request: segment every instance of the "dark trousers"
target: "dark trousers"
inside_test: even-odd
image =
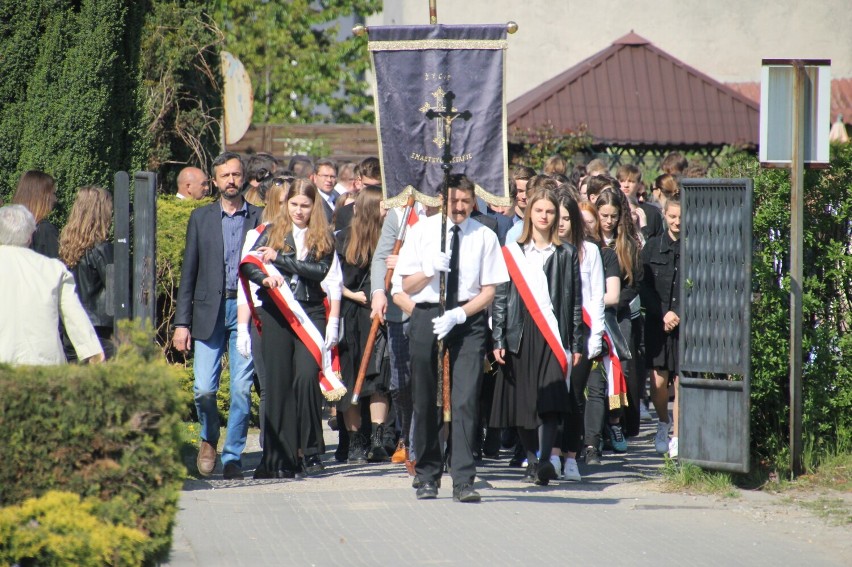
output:
[[[592,370],[592,362],[584,354],[579,364],[572,369],[571,378],[572,385],[571,390],[578,404],[578,412],[582,418],[583,428],[583,445],[599,448],[602,430],[608,404],[608,388],[606,380],[599,367]],[[569,448],[568,438],[563,441],[563,450],[574,450]]]
[[[255,377],[254,385],[259,397],[259,411],[260,445],[263,447],[264,422],[266,389],[265,384],[266,374],[261,347],[261,338],[253,321],[249,322],[250,333],[252,359],[254,364]]]
[[[264,305],[258,311],[262,324],[261,350],[266,372],[265,386],[264,433],[263,461],[268,470],[297,470],[297,451],[300,447],[306,456],[324,453],[321,424],[321,408],[322,396],[318,381],[319,365],[275,306]],[[324,306],[303,304],[305,311],[320,332],[324,334],[326,323]]]
[[[476,472],[473,451],[477,438],[479,392],[481,385],[487,323],[484,312],[479,312],[454,328],[444,341],[449,353],[451,384],[451,472],[454,485],[473,482]],[[443,423],[442,408],[437,405],[437,338],[433,331],[432,319],[438,316],[439,307],[418,304],[410,318],[410,344],[412,391],[414,412],[413,437],[417,453],[416,474],[422,482],[439,480],[442,473],[442,455],[438,433]]]

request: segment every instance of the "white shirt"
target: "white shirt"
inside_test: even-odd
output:
[[[460,302],[469,301],[479,294],[482,286],[499,284],[510,280],[497,238],[493,231],[481,224],[468,218],[459,225],[459,264],[460,268],[458,298]],[[395,271],[395,276],[403,277],[421,272],[432,277],[428,284],[420,291],[410,296],[415,303],[439,303],[439,278],[432,265],[433,259],[440,250],[441,232],[441,215],[437,214],[427,218],[423,218],[410,229],[403,244]],[[452,237],[453,222],[447,221],[446,253],[449,253]]]
[[[546,262],[555,251],[555,247],[552,243],[548,243],[544,248],[537,248],[532,239],[522,247],[528,262],[532,266],[534,266],[543,271]]]
[[[602,336],[604,329],[604,300],[605,288],[604,273],[600,251],[597,245],[583,241],[583,257],[580,263],[582,298],[583,307],[589,315],[591,322],[591,331],[588,343],[588,350],[587,355],[600,352]]]

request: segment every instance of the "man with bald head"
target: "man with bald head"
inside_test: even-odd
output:
[[[179,199],[188,199],[199,200],[210,195],[210,191],[209,180],[206,174],[200,169],[196,167],[186,167],[180,171],[177,181],[178,189],[176,197]]]

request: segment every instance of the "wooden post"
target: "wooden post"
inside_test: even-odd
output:
[[[790,277],[790,374],[789,378],[790,398],[790,463],[792,476],[798,476],[802,471],[803,436],[802,431],[802,331],[803,309],[803,216],[805,116],[804,106],[805,100],[806,72],[801,61],[795,61],[794,66],[791,178]]]
[[[135,184],[134,197],[134,253],[133,257],[134,277],[133,316],[154,328],[156,319],[156,202],[157,174],[150,172],[137,172],[134,177]]]
[[[132,315],[130,291],[131,287],[130,266],[130,180],[127,172],[121,171],[114,174],[114,279],[113,283],[114,311],[114,317],[116,324],[120,321],[130,319]]]

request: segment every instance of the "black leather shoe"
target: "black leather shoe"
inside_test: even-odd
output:
[[[348,461],[347,459],[348,464],[364,464],[368,461],[367,454],[367,440],[357,431],[351,438],[349,444]]]
[[[234,461],[230,461],[224,465],[223,472],[223,478],[226,480],[241,480],[244,478],[242,470],[240,466]]]
[[[536,473],[535,484],[541,486],[547,486],[551,480],[555,480],[559,477],[552,463],[548,460],[539,462]]]
[[[295,479],[297,476],[296,472],[288,470],[281,469],[274,471],[259,467],[254,473],[253,478],[259,480],[264,479]]]
[[[464,483],[453,487],[453,500],[458,502],[469,503],[477,503],[481,501],[481,495],[474,489],[472,484]]]
[[[435,481],[424,481],[416,491],[416,498],[419,500],[429,499],[433,499],[437,498],[438,492],[438,487]]]
[[[412,480],[412,488],[417,489],[421,487],[423,483],[422,483],[420,479],[415,476]],[[440,479],[436,481],[435,482],[437,488],[441,488],[441,481]]]
[[[304,472],[308,474],[317,474],[323,472],[324,466],[321,459],[319,455],[312,455],[304,457]]]

